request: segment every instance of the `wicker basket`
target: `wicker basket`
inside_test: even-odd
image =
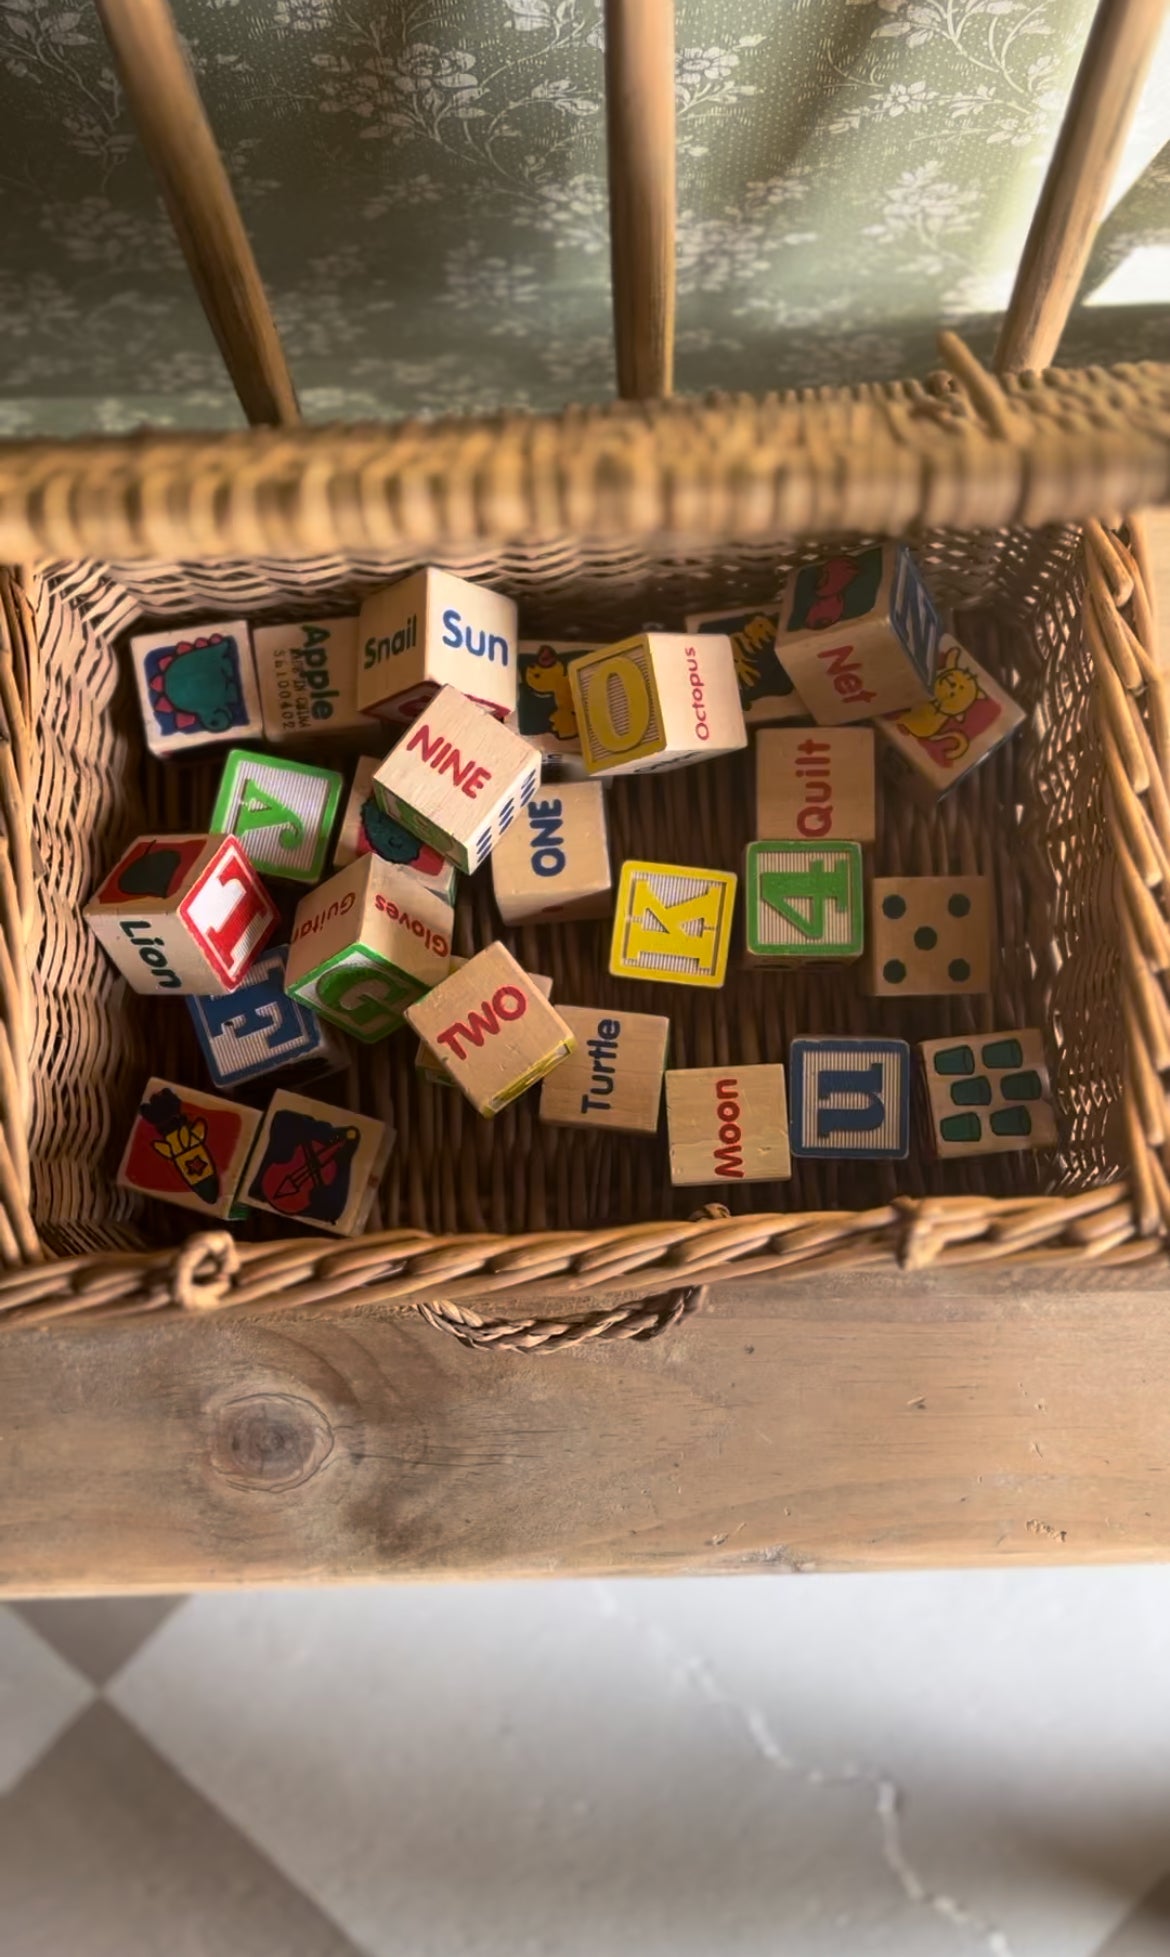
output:
[[[0,536],[40,571],[4,577],[2,955],[0,1309],[9,1325],[61,1315],[356,1302],[417,1306],[473,1342],[546,1347],[595,1335],[647,1336],[680,1315],[697,1285],[757,1272],[988,1259],[1129,1261],[1155,1255],[1170,1220],[1164,1071],[1170,1064],[1170,1016],[1161,977],[1170,965],[1170,737],[1140,525],[1082,520],[1107,482],[1129,501],[1170,489],[1170,369],[1050,377],[1000,386],[949,341],[959,380],[803,399],[668,405],[387,431],[305,432],[13,450],[0,486]],[[698,609],[769,599],[788,566],[833,539],[908,534],[962,636],[1030,709],[1026,729],[929,817],[887,794],[874,859],[884,873],[990,872],[997,895],[999,956],[991,999],[862,1001],[849,974],[779,976],[733,969],[721,992],[624,984],[608,977],[606,925],[531,927],[503,935],[526,965],[553,974],[557,1000],[669,1012],[677,1066],[781,1059],[795,1033],[872,1030],[915,1038],[1032,1023],[1052,1029],[1060,1149],[934,1164],[797,1163],[792,1181],[763,1191],[782,1209],[754,1214],[758,1185],[695,1219],[668,1180],[665,1146],[542,1126],[533,1094],[490,1123],[416,1077],[409,1038],[366,1049],[338,1098],[393,1121],[399,1136],[367,1238],[242,1241],[221,1230],[175,1241],[173,1213],[115,1191],[110,1170],[147,1072],[200,1079],[185,1011],[127,994],[82,921],[79,906],[124,842],[145,829],[199,827],[218,763],[176,766],[148,758],[116,638],[141,617],[281,615],[342,605],[424,557],[513,593],[529,633],[612,635]],[[742,756],[690,771],[616,783],[610,792],[615,853],[734,866],[751,831],[752,769]],[[456,949],[469,951],[498,933],[481,877],[459,900]]]

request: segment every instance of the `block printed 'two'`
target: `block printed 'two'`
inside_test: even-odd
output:
[[[480,1115],[492,1116],[553,1070],[573,1052],[576,1042],[571,1028],[542,996],[532,980],[502,944],[493,943],[407,1011],[406,1018]]]

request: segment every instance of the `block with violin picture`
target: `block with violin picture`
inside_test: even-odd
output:
[[[271,1100],[239,1194],[245,1206],[269,1212],[287,1222],[302,1223],[340,1235],[353,1235],[362,1229],[393,1142],[392,1132],[386,1123],[280,1089]]]

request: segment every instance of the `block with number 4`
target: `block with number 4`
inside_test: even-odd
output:
[[[94,933],[135,992],[216,995],[234,990],[277,925],[278,911],[237,839],[218,835],[172,835],[140,838],[126,852],[100,886],[83,913]]]
[[[820,844],[800,841],[764,840],[748,844],[745,859],[745,943],[749,962],[797,962],[857,959],[864,943],[864,910],[861,846],[854,842]]]
[[[623,865],[617,893],[609,970],[614,976],[717,988],[724,983],[731,936],[737,878],[730,872],[630,860]]]
[[[449,972],[454,915],[448,903],[406,873],[367,853],[303,898],[295,915],[286,974],[287,991],[317,1014],[368,1044],[382,1039],[400,1027],[405,1006],[445,978]]]
[[[541,757],[533,747],[454,689],[446,686],[429,704],[374,774],[374,792],[380,807],[468,874],[480,865],[526,803],[534,797],[540,778]]]
[[[749,727],[804,718],[809,712],[776,654],[776,636],[780,609],[774,605],[745,610],[727,611],[689,615],[685,620],[686,632],[727,634],[732,640],[734,662],[745,721]]]
[[[941,1158],[968,1156],[1054,1146],[1057,1139],[1043,1039],[1038,1029],[1023,1030],[926,1041],[919,1047],[935,1152]]]
[[[270,1104],[240,1190],[240,1199],[247,1207],[268,1211],[284,1220],[312,1226],[339,1235],[354,1235],[363,1228],[395,1137],[386,1123],[279,1089]]]
[[[547,785],[524,806],[490,856],[495,905],[505,923],[513,924],[536,919],[590,919],[609,915],[613,902],[604,791],[600,782],[569,782]]]
[[[918,996],[989,992],[991,984],[990,969],[991,938],[990,881],[986,876],[963,877],[894,877],[873,879],[871,890],[869,991],[876,996]]]
[[[262,875],[316,885],[323,873],[343,785],[340,773],[307,763],[233,748],[227,756],[211,818],[211,830],[237,836],[250,860]]]
[[[214,1218],[228,1217],[235,1203],[237,1191],[261,1118],[258,1112],[245,1106],[155,1077],[147,1082],[118,1171],[117,1185]]]
[[[872,719],[881,714],[925,703],[933,686],[941,631],[938,615],[914,562],[904,545],[885,545],[850,554],[840,553],[792,573],[783,591],[776,651],[815,720],[828,725]]]
[[[576,1043],[571,1028],[545,1000],[527,973],[501,944],[495,943],[468,960],[458,971],[407,1010],[406,1018],[480,1115],[493,1116],[554,1069],[573,1052]]]
[[[277,946],[262,952],[252,965],[243,983],[228,995],[188,998],[188,1005],[208,1070],[215,1085],[224,1090],[294,1070],[308,1074],[326,1074],[347,1065],[345,1046],[338,1034],[284,990],[288,946]]]
[[[747,739],[730,636],[719,634],[644,633],[575,660],[568,671],[586,769],[590,775],[614,776],[683,766],[745,747]]]
[[[516,708],[517,609],[514,600],[438,568],[425,568],[368,597],[362,605],[359,624],[360,661],[356,698],[361,711],[394,721],[411,722],[441,688],[452,687],[501,719]]]
[[[881,1038],[803,1037],[792,1040],[789,1049],[790,1114],[789,1130],[792,1153],[798,1157],[902,1159],[909,1153],[910,1050],[905,1040]]]
[[[770,1181],[787,1179],[791,1174],[784,1068],[777,1063],[668,1071],[665,1076],[671,1180],[676,1186],[732,1181]]]

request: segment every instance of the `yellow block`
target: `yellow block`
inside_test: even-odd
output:
[[[610,959],[611,975],[717,988],[724,983],[732,928],[737,878],[734,873],[667,864],[627,861],[621,870]]]
[[[645,634],[572,662],[569,675],[586,769],[593,774],[661,753],[667,744],[652,657]]]

